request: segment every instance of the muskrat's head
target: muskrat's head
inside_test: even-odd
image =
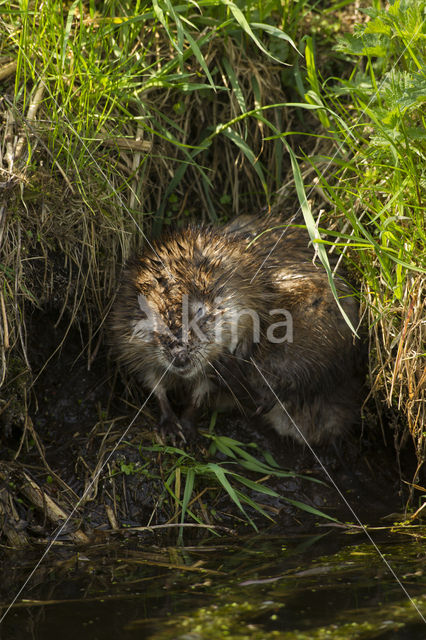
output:
[[[222,356],[233,353],[253,329],[251,318],[240,313],[244,306],[241,293],[244,289],[235,247],[227,240],[229,246],[224,247],[224,238],[208,230],[189,229],[168,238],[148,251],[141,257],[130,262],[126,269],[112,314],[112,326],[119,358],[131,369],[143,374],[153,366],[158,373],[167,370],[176,376],[190,378],[211,373],[210,366]]]
[[[139,349],[150,354],[162,368],[168,368],[172,373],[184,377],[191,377],[199,375],[209,362],[215,360],[225,351],[235,348],[230,343],[230,332],[225,330],[226,324],[227,309],[220,298],[212,298],[191,287],[187,289],[175,283],[170,283],[163,278],[151,291],[144,293],[138,291],[134,313],[130,324],[131,330],[130,342],[134,349]]]

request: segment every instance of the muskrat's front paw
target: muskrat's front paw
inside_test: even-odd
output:
[[[191,421],[185,418],[179,418],[173,414],[162,415],[160,421],[160,431],[161,435],[164,440],[172,441],[174,447],[180,443],[187,443],[189,437],[195,434],[195,428]]]
[[[176,439],[177,432],[179,431],[178,420],[177,416],[171,413],[166,414],[162,414],[160,420],[160,429],[159,429],[162,439],[166,441],[172,441],[173,445],[175,445],[177,440]]]

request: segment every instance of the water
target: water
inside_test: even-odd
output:
[[[224,638],[232,640],[261,640],[370,639],[425,640],[426,625],[377,552],[363,533],[346,532],[336,528],[318,528],[318,534],[292,537],[249,536],[244,538],[210,538],[180,547],[159,545],[148,547],[132,538],[95,545],[76,553],[75,549],[64,547],[52,549],[3,621],[0,630],[1,640],[73,640],[77,637],[82,640],[210,640]],[[409,536],[375,530],[372,534],[381,550],[422,614],[426,617],[426,591],[424,529],[414,529]],[[8,553],[2,563],[4,569],[1,585],[1,602],[6,607],[43,553]]]

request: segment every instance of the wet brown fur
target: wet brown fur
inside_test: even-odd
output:
[[[235,404],[247,413],[264,417],[279,433],[314,443],[335,438],[356,419],[358,407],[357,349],[351,332],[335,302],[322,264],[313,263],[313,253],[306,230],[284,226],[277,218],[264,222],[248,217],[241,217],[222,229],[192,226],[169,233],[126,266],[110,318],[112,342],[116,356],[159,400],[163,422],[172,426],[192,422],[195,411],[203,405],[220,406]],[[270,309],[285,309],[291,313],[293,324],[293,341],[274,344],[267,338],[272,325],[282,320],[280,315],[270,315]],[[358,323],[357,305],[343,279],[337,276],[336,283],[342,305],[354,326]],[[236,329],[235,314],[244,309],[253,310],[259,318],[260,341],[253,342],[253,321],[250,314],[241,316]],[[182,296],[186,296],[189,304],[188,319],[194,321],[185,337],[182,333]],[[214,331],[219,324],[222,329],[218,340]],[[175,414],[176,405],[181,408],[180,419]],[[203,339],[197,334],[197,327],[201,327]]]

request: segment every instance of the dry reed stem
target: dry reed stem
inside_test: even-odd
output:
[[[104,505],[104,506],[110,525],[113,530],[114,531],[118,531],[120,528],[114,512],[112,508],[107,504]]]
[[[100,139],[101,143],[106,146],[116,148],[122,150],[128,150],[136,152],[135,158],[140,158],[140,152],[147,152],[151,151],[152,147],[152,143],[149,141],[139,139],[143,130],[138,129],[135,139],[127,138],[123,137],[119,138],[104,138]]]
[[[17,61],[12,61],[5,65],[0,68],[0,81],[2,81],[6,79],[10,76],[14,74],[17,68]]]
[[[28,108],[26,120],[26,125],[30,125],[35,122],[36,115],[42,101],[45,88],[44,80],[40,80],[40,81],[32,99]],[[14,155],[13,161],[17,161],[21,156],[26,140],[26,136],[23,134],[21,134],[17,142],[15,150]]]
[[[425,423],[425,384],[426,378],[424,366],[424,320],[423,276],[408,277],[401,304],[396,301],[383,306],[377,296],[370,296],[370,312],[369,323],[373,330],[373,335],[376,357],[376,363],[371,373],[373,381],[372,392],[379,401],[383,396],[388,407],[397,406],[398,412],[402,412],[407,421],[407,432],[401,425],[395,436],[396,447],[400,449],[408,435],[411,435],[416,452],[418,463],[414,482],[425,459],[426,452]]]
[[[27,473],[21,472],[22,485],[20,487],[20,492],[34,505],[43,510],[48,520],[56,526],[60,526],[65,522],[69,521],[69,513],[65,512],[38,484],[29,477]],[[75,531],[67,533],[74,542],[80,544],[87,544],[89,539],[80,528]]]

